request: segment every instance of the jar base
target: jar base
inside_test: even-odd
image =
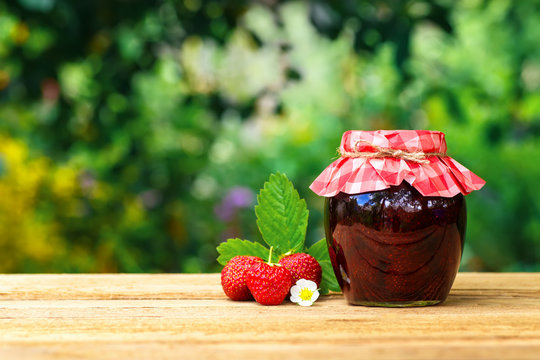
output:
[[[418,307],[431,306],[436,305],[443,302],[440,300],[421,300],[419,301],[411,301],[389,302],[381,302],[359,301],[349,301],[350,305],[355,305],[371,307],[382,307],[399,308],[414,307]]]

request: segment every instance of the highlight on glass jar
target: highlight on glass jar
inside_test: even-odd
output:
[[[447,146],[442,132],[421,130],[402,130],[356,131],[344,132],[339,150],[340,157],[326,168],[309,187],[317,194],[325,197],[325,229],[328,248],[334,271],[345,297],[350,304],[372,306],[398,307],[434,305],[442,302],[447,298],[459,267],[463,251],[466,222],[466,209],[464,196],[474,190],[478,190],[485,184],[483,180],[446,154]]]

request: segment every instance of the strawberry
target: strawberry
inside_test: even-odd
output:
[[[319,288],[321,282],[322,274],[322,269],[320,265],[316,259],[312,256],[308,254],[304,253],[296,253],[287,256],[279,260],[279,263],[289,270],[292,274],[294,283],[300,279],[304,279],[314,281]]]
[[[284,267],[278,264],[260,262],[255,264],[247,271],[246,278],[247,285],[251,293],[257,302],[263,305],[278,305],[283,302],[293,284],[293,279],[291,273]]]
[[[263,260],[254,256],[236,256],[231,259],[221,271],[221,282],[224,292],[230,299],[238,301],[254,299],[253,298],[246,284],[246,271],[254,264],[262,262]]]

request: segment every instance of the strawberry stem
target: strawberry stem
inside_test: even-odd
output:
[[[273,246],[271,246],[269,251],[269,255],[267,263],[270,264],[272,263],[272,256]]]

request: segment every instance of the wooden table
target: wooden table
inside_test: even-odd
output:
[[[187,275],[0,275],[0,359],[189,359],[194,358],[231,359],[320,359],[348,358],[369,359],[403,358],[416,359],[452,359],[459,358],[482,359],[540,359],[540,274],[502,274],[459,273],[447,302],[435,307],[397,309],[348,306],[341,294],[322,297],[311,307],[304,308],[290,303],[267,308],[252,302],[235,302],[227,300],[222,292],[218,274]]]

